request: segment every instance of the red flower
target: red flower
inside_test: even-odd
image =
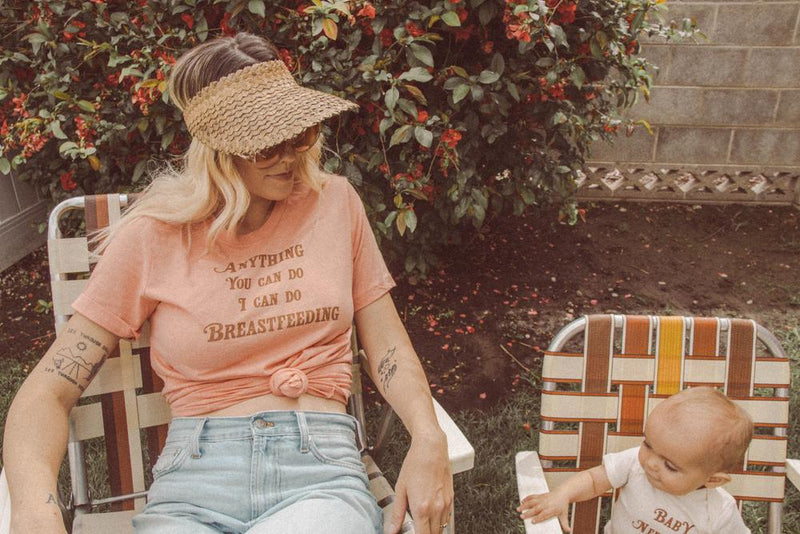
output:
[[[220,27],[224,33],[228,36],[232,36],[236,34],[236,31],[228,25],[228,23],[231,17],[230,13],[226,12],[220,22]]]
[[[296,63],[289,50],[284,48],[280,48],[279,53],[280,59],[284,62],[286,66],[290,71],[294,71],[296,67]]]
[[[416,37],[423,35],[425,31],[421,29],[412,22],[407,22],[405,26],[406,29],[411,36]]]
[[[374,19],[376,15],[376,11],[373,5],[367,2],[356,14],[356,17],[364,17],[370,19]]]
[[[457,12],[458,16],[461,23],[465,22],[468,17],[468,13],[466,9],[462,8],[461,8],[457,10]]]
[[[420,110],[418,113],[417,118],[417,122],[421,123],[426,121],[430,117],[429,116],[428,112],[424,110]]]
[[[441,141],[451,148],[455,148],[463,136],[457,130],[449,129],[442,133]]]
[[[194,20],[193,16],[189,13],[184,12],[184,13],[180,15],[180,17],[188,28],[192,29],[194,25]]]
[[[388,47],[393,44],[394,40],[392,32],[387,28],[385,28],[380,32],[379,37],[381,42],[384,47]]]
[[[560,22],[564,24],[570,24],[574,22],[576,17],[576,13],[577,5],[573,3],[569,4],[563,4],[559,7],[557,11],[560,16]]]
[[[493,50],[493,42],[491,41],[486,41],[483,45],[483,49],[484,53],[489,54],[491,54]]]
[[[62,188],[66,191],[71,191],[77,188],[77,183],[73,179],[74,173],[74,169],[69,171],[61,174],[59,177]]]

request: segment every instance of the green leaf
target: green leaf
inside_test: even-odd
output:
[[[404,211],[405,217],[405,221],[407,229],[412,233],[414,232],[417,226],[417,217],[414,211],[410,209]]]
[[[248,10],[252,13],[261,16],[263,19],[266,15],[265,10],[265,4],[263,0],[250,0],[248,3]]]
[[[11,165],[7,158],[3,157],[0,157],[0,173],[7,175],[9,174],[11,169]]]
[[[85,100],[78,100],[77,103],[78,107],[84,111],[88,113],[93,113],[96,111],[94,106],[92,103]]]
[[[516,84],[512,83],[513,82],[508,82],[507,84],[507,88],[512,97],[515,101],[520,102],[521,98],[517,87]]]
[[[454,73],[463,78],[467,78],[470,76],[469,75],[466,70],[462,67],[457,65],[451,65],[450,69],[452,69]]]
[[[195,31],[198,38],[202,43],[207,39],[208,35],[208,23],[205,16],[201,16],[201,18],[195,26]]]
[[[491,61],[490,66],[490,70],[496,73],[500,76],[503,74],[505,67],[505,61],[501,53],[495,53]]]
[[[460,27],[461,23],[457,13],[453,11],[447,11],[441,15],[441,19],[449,26],[454,27]]]
[[[403,210],[399,212],[399,213],[395,221],[399,234],[403,236],[405,232],[407,226],[406,217],[407,210]]]
[[[393,134],[390,141],[390,148],[398,144],[406,143],[411,139],[412,133],[412,125],[403,125],[396,130]]]
[[[500,77],[499,73],[488,70],[483,70],[480,74],[478,80],[481,83],[486,84],[490,84],[496,82]]]
[[[120,55],[114,52],[113,51],[110,55],[107,65],[109,67],[115,67],[120,64],[125,63],[131,61],[132,57],[125,55]]]
[[[59,153],[64,154],[68,152],[69,151],[74,150],[78,148],[77,144],[71,141],[69,141],[62,143],[59,147]]]
[[[328,38],[333,41],[337,40],[338,34],[338,26],[335,21],[329,18],[325,18],[322,22],[323,31]]]
[[[468,84],[464,83],[455,88],[453,92],[453,103],[455,104],[462,100],[462,99],[466,97],[469,92],[470,88]]]
[[[65,92],[61,91],[54,91],[53,94],[54,97],[60,100],[68,100],[71,98],[69,94]]]
[[[433,77],[425,68],[421,67],[413,67],[408,71],[404,72],[399,76],[398,80],[406,80],[424,82],[430,81]]]
[[[608,43],[608,36],[602,31],[598,31],[595,35],[595,39],[596,39],[601,49],[605,49],[607,47]]]
[[[459,86],[463,85],[467,83],[463,78],[455,77],[451,77],[444,82],[443,87],[446,90],[453,90]]]
[[[58,121],[54,121],[50,123],[50,128],[55,138],[64,140],[68,138],[62,130]]]
[[[403,86],[417,101],[423,105],[427,105],[427,100],[425,96],[421,90],[413,85],[407,84]]]
[[[566,116],[563,112],[559,111],[553,115],[552,122],[555,125],[562,124],[566,122],[568,120]]]
[[[575,65],[570,77],[574,84],[578,89],[581,89],[585,81],[585,73],[581,67],[577,65]]]
[[[416,126],[414,132],[415,137],[419,144],[427,148],[431,147],[433,139],[433,133],[422,126]]]
[[[537,67],[546,68],[552,67],[555,63],[554,59],[550,57],[542,57],[537,60],[535,64]]]
[[[415,58],[422,62],[424,64],[433,68],[434,64],[434,60],[431,51],[426,47],[422,45],[415,43],[410,44],[410,48]]]
[[[27,35],[25,38],[32,44],[41,44],[47,41],[48,39],[43,35],[39,33],[34,33]]]
[[[568,47],[567,37],[562,27],[556,24],[548,24],[548,30],[551,36],[555,41],[557,45]]]
[[[135,67],[126,67],[121,70],[119,77],[121,80],[127,76],[134,76],[140,78],[144,77],[144,74],[140,70]]]
[[[399,98],[399,90],[395,87],[391,87],[386,93],[384,100],[388,109],[393,113]]]
[[[135,167],[132,174],[132,182],[137,184],[145,171],[147,163],[146,159],[138,162]]]

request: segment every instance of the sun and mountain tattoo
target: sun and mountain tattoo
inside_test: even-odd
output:
[[[45,366],[45,371],[59,376],[70,382],[83,391],[95,376],[110,353],[108,347],[84,332],[79,332],[72,328],[67,328],[67,334],[71,334],[79,340],[59,348],[53,357],[50,365]],[[92,346],[102,350],[103,355],[100,361],[93,363],[85,358],[85,354]]]

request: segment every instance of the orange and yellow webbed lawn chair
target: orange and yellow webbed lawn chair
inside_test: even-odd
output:
[[[732,481],[723,487],[739,501],[747,500],[769,502],[769,533],[780,533],[785,477],[798,486],[798,461],[786,460],[790,372],[789,362],[779,342],[771,332],[751,320],[715,318],[594,315],[578,319],[563,328],[554,338],[545,354],[542,373],[541,412],[538,452],[526,451],[517,454],[517,479],[520,498],[555,487],[575,472],[599,465],[604,454],[625,450],[641,444],[644,424],[649,412],[662,400],[687,387],[710,386],[719,388],[750,415],[755,425],[755,434],[740,470],[732,473]],[[572,505],[571,524],[575,534],[596,533],[601,525],[601,502],[600,498]],[[525,522],[526,534],[561,533],[556,517],[536,525]]]

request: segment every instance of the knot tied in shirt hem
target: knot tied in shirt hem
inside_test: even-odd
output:
[[[291,398],[298,398],[308,391],[308,378],[306,374],[299,369],[293,368],[284,368],[276,371],[270,378],[270,386],[273,394],[277,396],[283,396]]]

